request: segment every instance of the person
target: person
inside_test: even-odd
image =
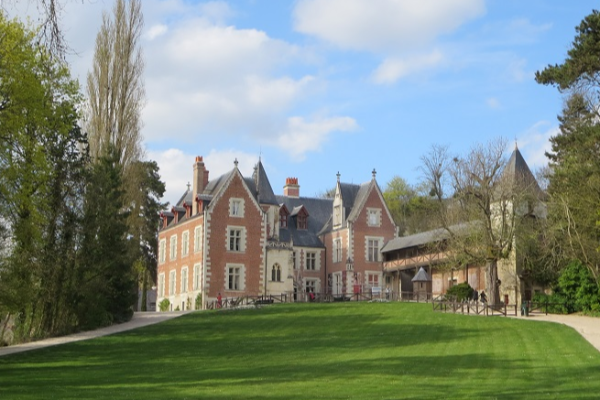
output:
[[[220,293],[219,291],[217,298],[217,308],[222,308],[222,298]]]
[[[390,289],[388,285],[386,288],[386,299],[389,300]]]
[[[482,291],[480,295],[480,299],[483,304],[487,303],[487,297],[484,291]]]
[[[477,302],[479,298],[479,294],[477,290],[474,290],[473,293],[472,300],[475,302]]]

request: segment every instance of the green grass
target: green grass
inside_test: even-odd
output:
[[[160,324],[116,335],[0,358],[0,399],[274,399],[385,399],[408,398],[420,399],[455,398],[459,399],[524,398],[596,399],[600,394],[600,353],[570,328],[556,324],[498,317],[481,317],[434,313],[430,305],[394,303],[281,304],[254,310],[194,313]]]

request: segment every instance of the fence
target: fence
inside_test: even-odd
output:
[[[433,311],[444,312],[448,312],[466,314],[484,315],[488,316],[501,315],[505,316],[512,315],[516,316],[518,307],[517,304],[504,304],[506,303],[495,304],[481,303],[477,301],[459,301],[451,298],[449,299],[444,296],[439,296],[432,301]]]

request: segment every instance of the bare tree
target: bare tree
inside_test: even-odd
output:
[[[486,286],[493,304],[499,303],[498,261],[509,257],[513,249],[517,216],[522,216],[532,212],[532,202],[527,199],[528,187],[535,184],[535,180],[519,178],[519,171],[510,171],[505,157],[506,141],[499,139],[484,145],[475,145],[465,157],[450,157],[446,147],[434,146],[429,154],[421,158],[423,163],[421,168],[426,180],[431,187],[431,194],[438,201],[437,214],[440,226],[447,232],[448,240],[447,244],[449,252],[457,263],[478,263],[487,265],[487,278]]]
[[[142,157],[141,112],[145,102],[145,92],[143,80],[144,63],[139,42],[143,24],[143,18],[140,0],[116,0],[111,18],[105,13],[103,17],[103,23],[97,36],[93,67],[87,78],[88,112],[86,126],[88,132],[90,155],[95,160],[107,154],[110,147],[114,147],[123,166],[126,182],[128,167]]]

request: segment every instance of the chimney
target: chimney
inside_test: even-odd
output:
[[[202,193],[208,182],[208,172],[205,168],[202,156],[197,156],[194,163],[193,168],[193,187],[192,210],[192,215],[196,215],[198,212],[198,202],[196,201],[198,194]]]
[[[300,191],[299,192],[300,187],[298,184],[298,178],[294,178],[290,177],[291,178],[286,178],[286,184],[284,187],[284,193],[283,191],[284,196],[288,197],[297,198],[299,197]]]

